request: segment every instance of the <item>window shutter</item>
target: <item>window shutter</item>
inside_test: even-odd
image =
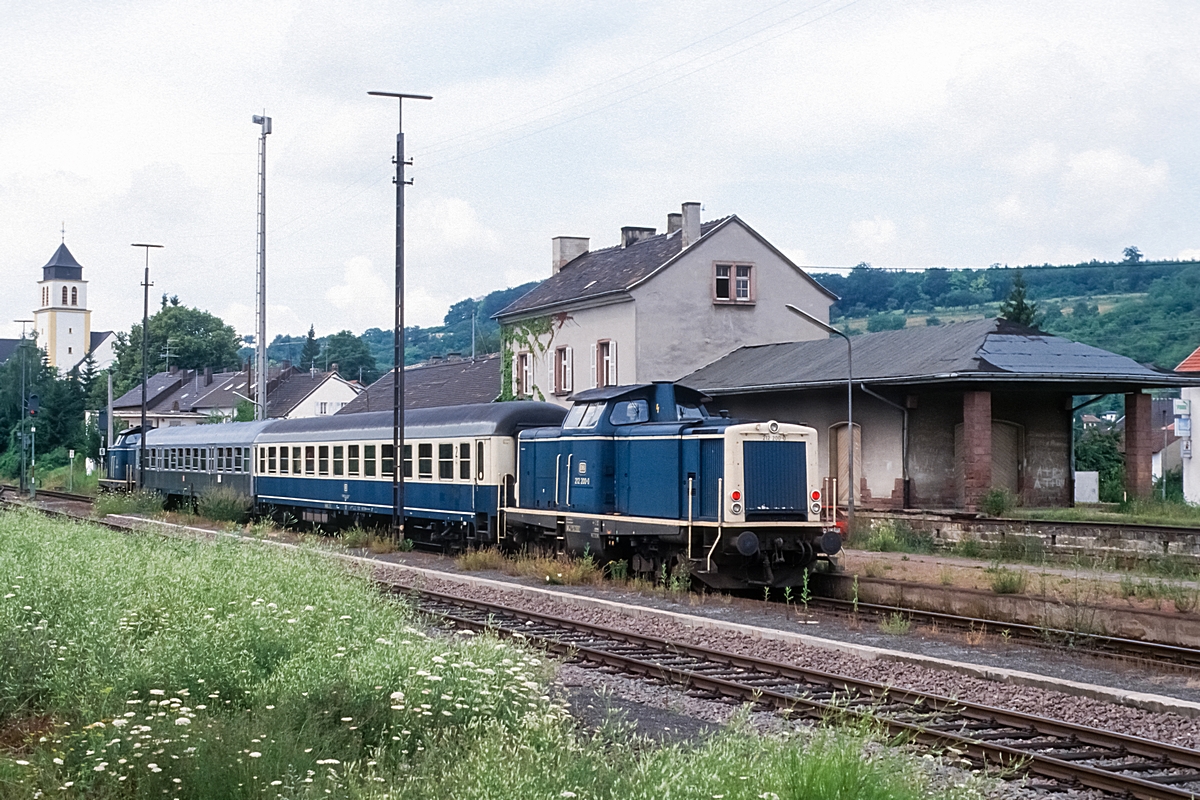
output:
[[[557,389],[555,377],[556,360],[556,353],[548,349],[546,355],[546,372],[547,380],[546,387],[543,394],[548,395],[555,393]]]
[[[512,363],[512,386],[511,388],[513,396],[520,396],[520,381],[522,365],[521,361],[521,357],[519,353],[514,353]]]
[[[596,342],[591,345],[591,365],[590,374],[591,388],[595,388],[598,386],[597,379],[598,375],[597,368],[597,352],[598,346]]]
[[[532,396],[533,391],[532,378],[532,354],[526,354],[524,358],[523,365],[522,383],[526,394]]]
[[[609,352],[609,371],[606,380],[607,385],[615,386],[619,384],[617,379],[618,375],[617,360],[617,344],[615,340],[611,340],[608,344]]]
[[[573,390],[573,348],[569,346],[565,348],[564,354],[565,366],[563,379],[564,379],[563,391],[570,394]]]

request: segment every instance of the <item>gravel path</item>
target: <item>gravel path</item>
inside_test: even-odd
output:
[[[1200,747],[1200,721],[1168,713],[1156,713],[1033,687],[1004,684],[908,664],[865,660],[849,654],[772,640],[756,639],[730,631],[691,629],[669,620],[627,616],[613,611],[584,608],[549,597],[530,596],[514,592],[501,593],[505,605],[627,631],[777,661],[894,686],[930,692],[969,701],[1095,727],[1193,748]],[[499,600],[497,589],[433,578],[424,581],[423,588],[465,598],[484,600]],[[380,572],[389,579],[404,583],[411,582],[411,573],[384,569]]]

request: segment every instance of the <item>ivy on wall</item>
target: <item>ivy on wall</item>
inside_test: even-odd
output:
[[[555,335],[571,317],[568,313],[562,312],[557,314],[529,318],[501,325],[501,385],[500,401],[509,401],[521,399],[513,391],[514,354],[521,350],[527,350],[540,356],[544,356],[553,344]],[[544,395],[534,379],[532,389],[538,400],[546,400]]]

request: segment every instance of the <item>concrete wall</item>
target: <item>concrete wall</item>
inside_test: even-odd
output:
[[[1054,393],[1020,392],[1020,393],[993,393],[993,419],[1014,422],[1021,426],[1024,434],[1024,462],[1021,466],[1021,480],[1020,497],[1023,505],[1035,507],[1071,505],[1072,499],[1070,483],[1071,466],[1070,462],[1072,433],[1069,395]]]
[[[676,262],[630,292],[637,303],[637,372],[630,378],[637,381],[677,380],[741,346],[825,338],[826,334],[785,309],[785,303],[792,303],[827,323],[831,299],[739,223],[730,223],[708,237],[703,243],[685,252]],[[712,297],[713,268],[716,262],[751,263],[754,267],[754,304],[715,304]]]
[[[913,507],[948,508],[958,506],[959,492],[955,454],[955,426],[962,421],[962,396],[960,392],[931,392],[913,393],[915,407],[910,407],[909,436],[909,466],[911,500]]]

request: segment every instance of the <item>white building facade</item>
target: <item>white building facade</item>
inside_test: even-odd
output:
[[[835,297],[735,215],[701,224],[699,203],[685,203],[680,214],[670,214],[665,235],[650,228],[623,227],[621,245],[591,252],[586,237],[556,237],[552,242],[552,276],[496,315],[505,332],[502,396],[541,399],[566,405],[572,392],[602,386],[677,380],[740,346],[822,338],[827,334],[788,312],[784,304],[793,303],[826,323]]]
[[[39,304],[34,316],[38,345],[46,351],[49,364],[64,373],[76,367],[91,353],[97,369],[106,369],[114,360],[113,345],[114,337],[111,331],[93,333],[87,299],[87,281],[83,280],[81,267],[63,242],[43,269],[42,280],[38,282]]]

